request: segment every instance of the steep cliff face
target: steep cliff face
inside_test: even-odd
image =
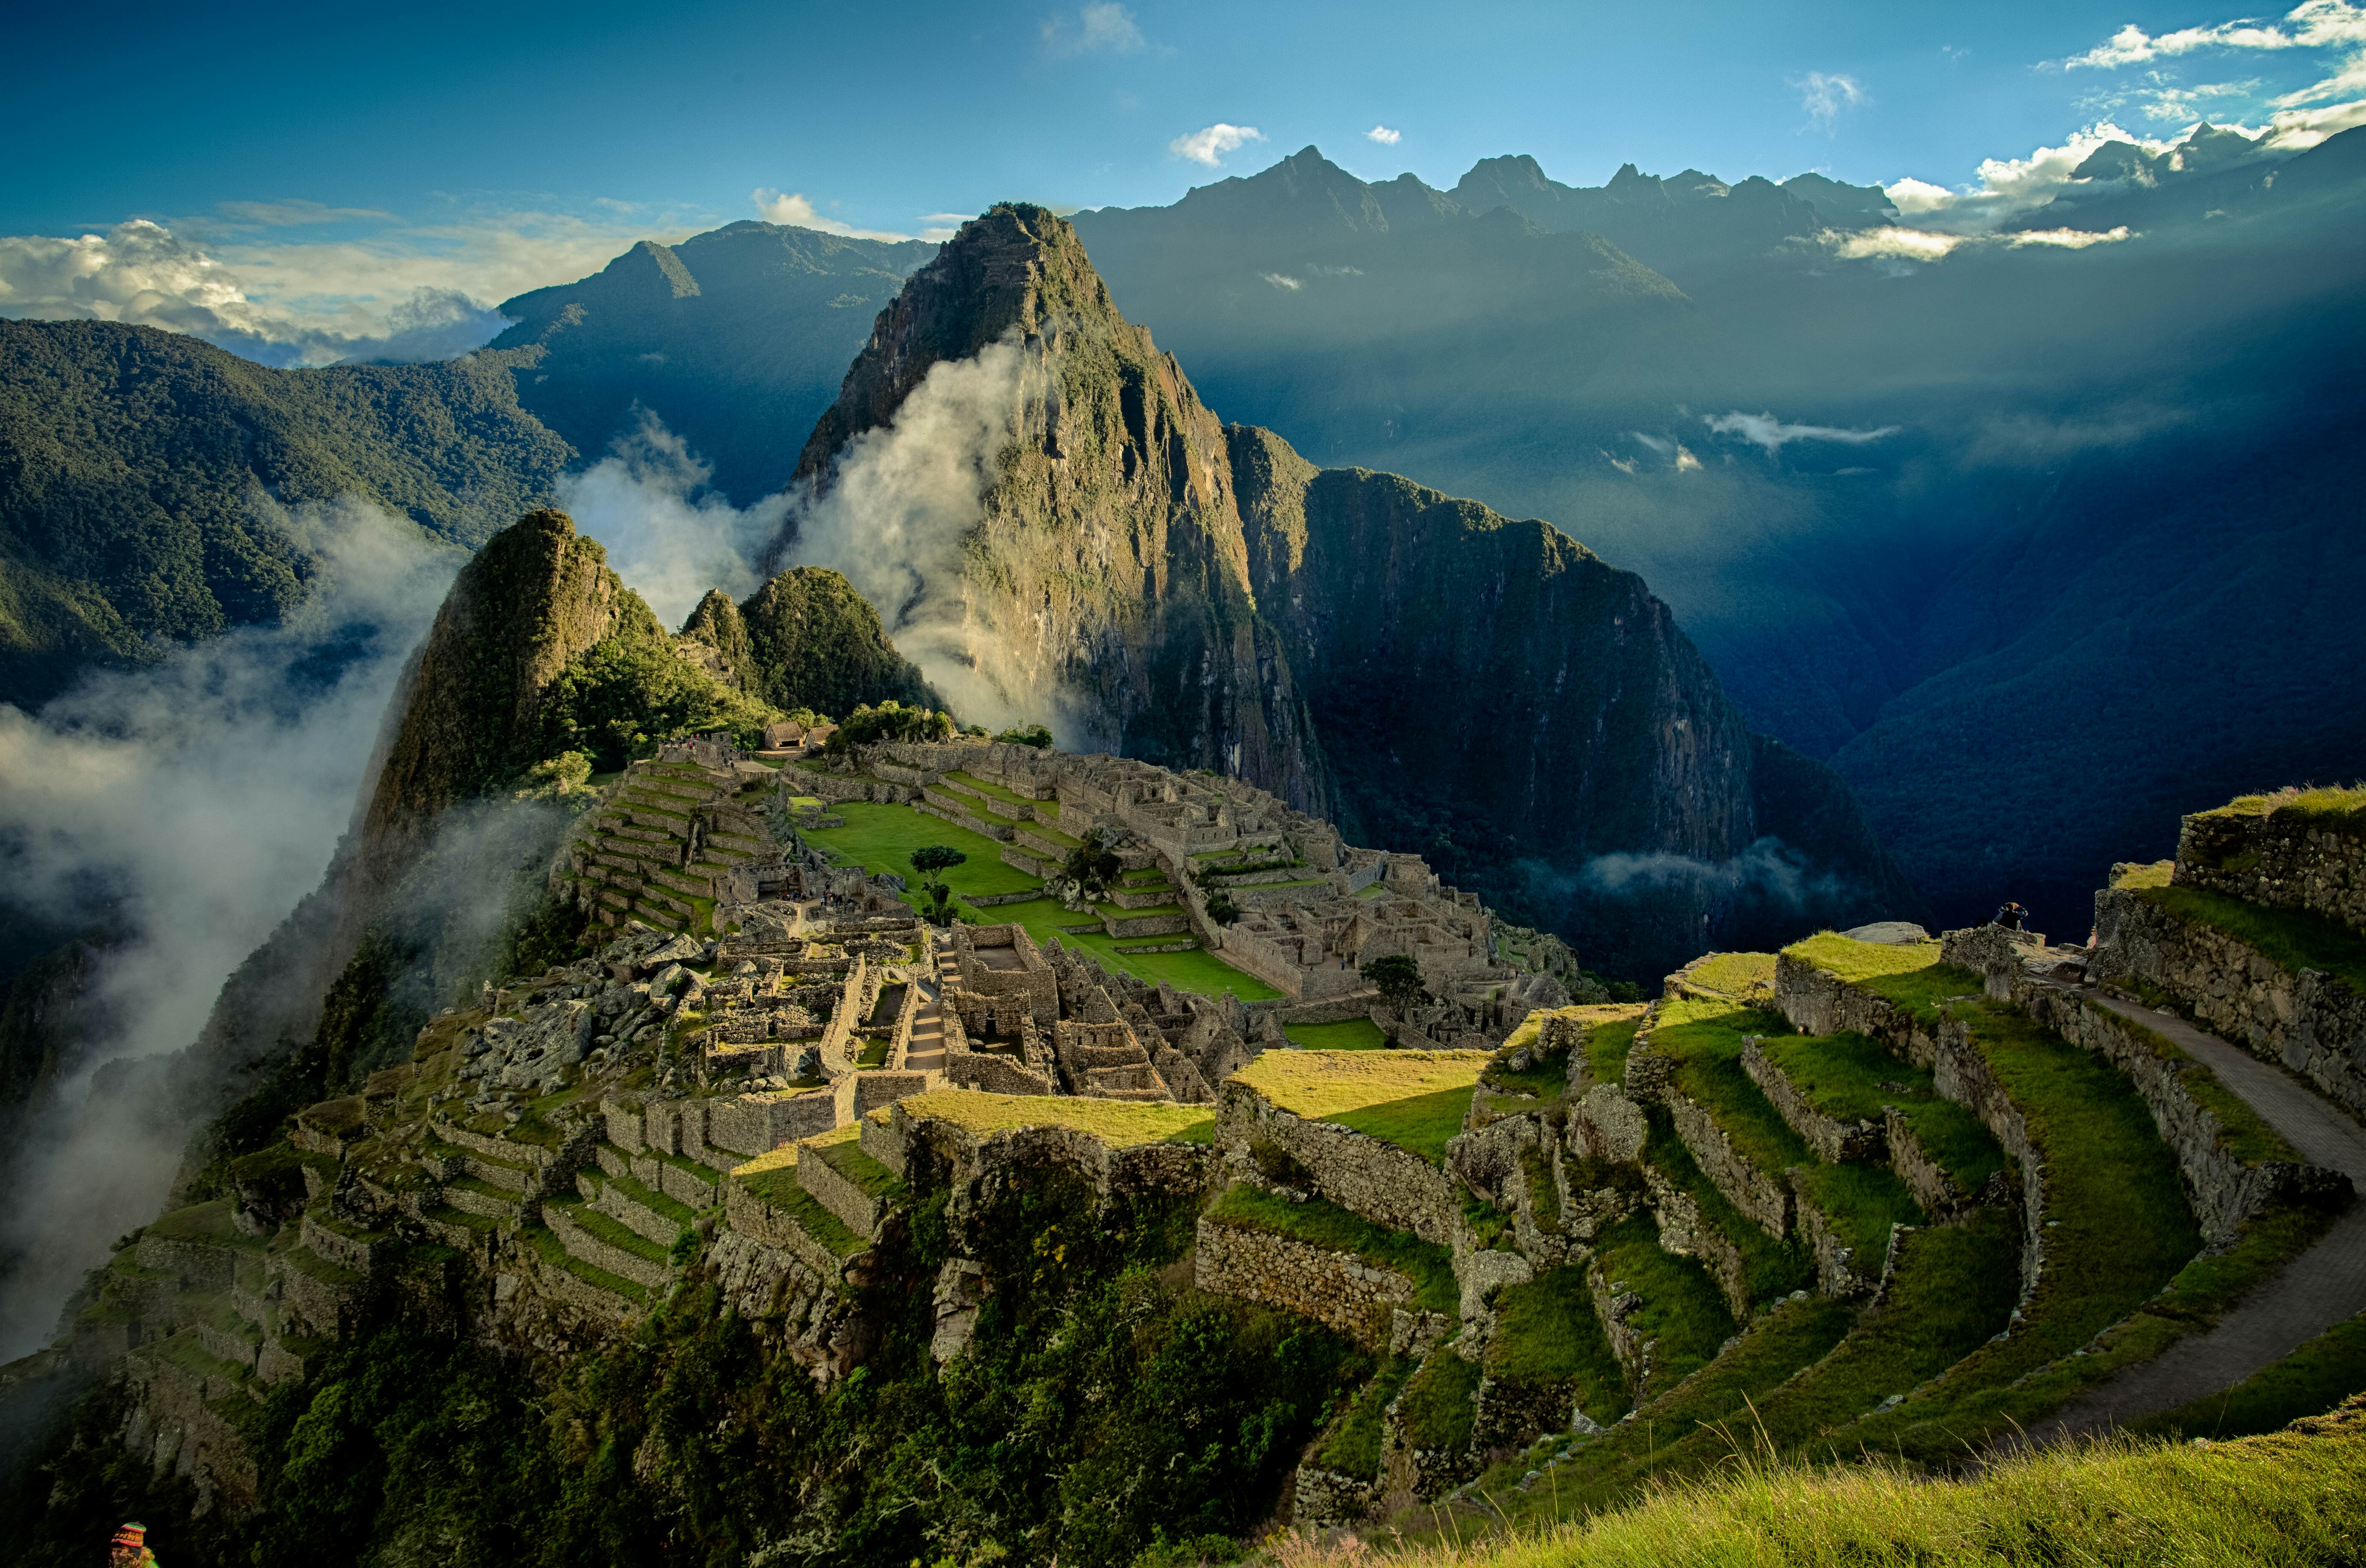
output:
[[[816,427],[794,476],[805,498],[827,509],[868,435],[920,441],[925,435],[889,433],[937,366],[966,360],[997,366],[991,419],[1004,423],[985,465],[981,496],[956,539],[937,540],[938,554],[906,556],[917,584],[900,605],[882,603],[890,629],[969,717],[1053,720],[1070,745],[1247,776],[1306,810],[1330,806],[1328,777],[1281,651],[1256,612],[1222,430],[1171,357],[1118,315],[1069,226],[1041,207],[1003,206],[968,225],[880,317],[835,406]],[[825,536],[810,524],[783,550],[826,565],[856,560],[878,529],[862,518]]]
[[[1007,422],[983,465],[982,499],[939,575],[958,577],[951,663],[1015,701],[1049,691],[1067,745],[1236,775],[1334,817],[1352,837],[1420,854],[1507,913],[1577,937],[1589,963],[1648,977],[1711,945],[1921,910],[1842,788],[1820,764],[1763,750],[1663,602],[1547,522],[1515,521],[1387,474],[1315,468],[1268,431],[1219,425],[1173,360],[1116,313],[1065,223],[1037,208],[1002,207],[966,227],[885,313],[802,456],[797,477],[811,498],[863,468],[865,445],[929,402],[936,366],[1018,355]],[[908,601],[927,605],[941,586],[923,580]]]
[[[363,877],[380,885],[414,852],[429,824],[445,808],[524,770],[543,756],[545,698],[562,671],[622,624],[628,595],[596,541],[579,536],[566,513],[547,510],[533,512],[490,541],[459,574],[394,702],[399,720],[360,826],[358,858]]]

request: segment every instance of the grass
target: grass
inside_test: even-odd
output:
[[[1780,1035],[1789,1027],[1779,1014],[1716,1001],[1683,1001],[1662,1003],[1651,1047],[1675,1059],[1675,1088],[1707,1109],[1741,1155],[1771,1178],[1790,1166],[1814,1162],[1813,1151],[1743,1070],[1741,1058],[1744,1036]]]
[[[1379,1476],[1385,1410],[1418,1364],[1410,1357],[1397,1357],[1384,1362],[1325,1435],[1315,1457],[1316,1466],[1369,1482]]]
[[[1640,1214],[1602,1232],[1595,1242],[1598,1262],[1614,1294],[1631,1290],[1642,1299],[1630,1323],[1642,1339],[1654,1342],[1654,1382],[1664,1390],[1714,1360],[1736,1326],[1723,1297],[1702,1263],[1662,1249],[1656,1222]]]
[[[687,1204],[646,1186],[628,1175],[606,1177],[606,1181],[637,1204],[687,1228],[695,1220],[695,1212]]]
[[[2175,886],[2137,888],[2137,895],[2177,918],[2209,926],[2236,939],[2287,970],[2317,969],[2330,975],[2353,991],[2366,996],[2366,938],[2344,926],[2295,911],[2269,908],[2203,889]]]
[[[580,1228],[594,1238],[611,1247],[660,1265],[669,1261],[667,1249],[580,1200],[554,1200],[548,1201],[547,1206],[558,1209]]]
[[[2165,859],[2157,862],[2140,865],[2131,864],[2115,868],[2111,885],[2115,889],[2133,890],[2170,886],[2175,868],[2174,860]]]
[[[647,1307],[650,1294],[640,1284],[617,1276],[568,1252],[562,1241],[546,1227],[538,1225],[524,1228],[521,1234],[543,1261],[572,1274],[585,1282],[617,1295],[637,1305]]]
[[[1446,1141],[1462,1131],[1474,1086],[1490,1056],[1478,1051],[1292,1052],[1268,1050],[1234,1076],[1278,1107],[1305,1119],[1327,1121],[1409,1149],[1432,1164],[1442,1164]]]
[[[1830,1036],[1791,1036],[1763,1040],[1764,1053],[1817,1111],[1841,1121],[1879,1120],[1886,1106],[1898,1108],[1924,1152],[1966,1196],[1975,1193],[2007,1162],[2001,1145],[1966,1107],[1937,1094],[1932,1073],[1901,1060],[1868,1036],[1850,1032]]]
[[[1288,1025],[1284,1026],[1285,1036],[1303,1049],[1322,1051],[1383,1049],[1389,1045],[1384,1032],[1368,1018],[1357,1018],[1335,1023]]]
[[[2366,1312],[2335,1327],[2236,1386],[2173,1410],[2128,1424],[2133,1433],[2170,1437],[2224,1439],[2271,1431],[2297,1418],[2323,1412],[2366,1389]]]
[[[2290,813],[2329,825],[2366,830],[2366,783],[2344,787],[2288,787],[2271,793],[2236,797],[2226,805],[2196,814],[2207,816],[2260,816]]]
[[[842,1260],[865,1251],[868,1244],[806,1192],[797,1180],[794,1160],[771,1164],[760,1160],[736,1169],[731,1179],[766,1204],[785,1214],[819,1245]]]
[[[2169,1037],[2137,1021],[2112,1011],[2110,1018],[2161,1060],[2178,1064],[2176,1076],[2197,1103],[2213,1114],[2220,1126],[2219,1147],[2245,1163],[2254,1165],[2270,1161],[2304,1162],[2302,1155],[2246,1101],[2226,1088],[2208,1066],[2196,1060]]]
[[[1434,1350],[1407,1385],[1397,1405],[1397,1417],[1405,1439],[1416,1449],[1459,1451],[1468,1446],[1475,1419],[1474,1399],[1482,1374],[1479,1366],[1448,1348]]]
[[[1593,1305],[1583,1264],[1568,1264],[1545,1271],[1531,1281],[1504,1288],[1495,1295],[1496,1327],[1484,1356],[1484,1370],[1492,1379],[1536,1383],[1575,1383],[1578,1406],[1597,1423],[1607,1424],[1625,1413],[1631,1404],[1621,1371]]]
[[[452,1207],[446,1204],[425,1211],[425,1217],[443,1224],[458,1226],[482,1235],[490,1236],[499,1230],[499,1222],[491,1217]]]
[[[1325,1250],[1356,1254],[1372,1265],[1402,1273],[1413,1281],[1415,1290],[1412,1305],[1420,1310],[1451,1315],[1459,1310],[1459,1296],[1449,1249],[1403,1232],[1387,1230],[1323,1198],[1295,1204],[1256,1187],[1237,1184],[1229,1188],[1206,1213],[1211,1221],[1288,1238]]]
[[[1939,962],[1939,943],[1892,945],[1858,942],[1828,931],[1784,949],[1786,955],[1814,965],[1839,979],[1893,1002],[1913,1018],[1927,1025],[1936,1021],[1938,1003],[1950,998],[1977,994],[1983,987],[1981,976]]]
[[[1083,919],[1050,898],[1007,905],[992,906],[978,912],[981,920],[990,924],[1017,922],[1040,944],[1057,938],[1067,949],[1087,953],[1110,969],[1129,973],[1152,983],[1166,983],[1177,990],[1213,997],[1229,992],[1244,1002],[1278,1000],[1283,991],[1224,962],[1215,954],[1199,948],[1166,953],[1126,953],[1118,944],[1150,940],[1144,938],[1110,938],[1098,927],[1076,935],[1063,930]]]
[[[1693,989],[1715,991],[1736,1000],[1744,1000],[1754,986],[1772,986],[1776,960],[1772,953],[1715,953],[1701,960],[1686,978],[1685,984]]]
[[[979,778],[964,770],[952,770],[944,775],[945,778],[960,785],[968,790],[997,801],[1031,809],[1042,803],[1019,795],[1006,788]]]
[[[2357,1543],[2366,1529],[2366,1415],[2346,1411],[2312,1433],[2279,1433],[2217,1444],[2164,1446],[2124,1440],[2000,1454],[1973,1473],[1937,1476],[1887,1460],[1831,1467],[1773,1461],[1739,1423],[1710,1473],[1669,1484],[1626,1506],[1584,1520],[1506,1539],[1450,1538],[1391,1551],[1393,1568],[1628,1568],[1643,1564],[1864,1565],[1980,1564],[1987,1568],[2055,1568],[2063,1564],[2180,1564],[2183,1568],[2327,1568],[2357,1562]],[[1288,1568],[1365,1568],[1374,1556],[1362,1542],[1289,1539]]]
[[[887,1199],[901,1195],[905,1183],[893,1170],[860,1148],[858,1125],[850,1125],[806,1140],[804,1147],[813,1158],[830,1166],[834,1171],[871,1197]]]
[[[1894,1225],[1921,1226],[1927,1220],[1904,1182],[1888,1167],[1855,1162],[1818,1163],[1797,1173],[1797,1190],[1802,1200],[1812,1204],[1826,1216],[1839,1243],[1851,1249],[1853,1270],[1865,1277],[1877,1277]]]
[[[1205,1142],[1213,1124],[1212,1111],[1206,1106],[1103,1100],[1079,1096],[1014,1096],[949,1088],[907,1097],[899,1103],[909,1117],[946,1120],[979,1137],[1027,1126],[1063,1126],[1087,1133],[1118,1148],[1161,1142]]]
[[[849,801],[834,809],[846,819],[843,827],[800,830],[801,835],[844,863],[858,864],[872,873],[893,873],[917,887],[918,879],[908,861],[913,849],[940,844],[960,850],[969,858],[941,874],[944,881],[957,894],[998,895],[1041,888],[1042,880],[1000,861],[1001,843],[907,806]]]
[[[1634,1036],[1641,1026],[1640,1014],[1634,1017],[1598,1024],[1587,1035],[1585,1044],[1589,1082],[1624,1084],[1628,1058]]]
[[[1650,1131],[1644,1159],[1696,1204],[1704,1223],[1714,1228],[1741,1257],[1743,1294],[1752,1303],[1765,1303],[1814,1282],[1814,1260],[1805,1249],[1794,1241],[1778,1241],[1738,1209],[1700,1169],[1664,1110],[1655,1107],[1649,1114]]]

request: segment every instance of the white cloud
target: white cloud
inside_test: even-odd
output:
[[[2022,231],[1999,237],[2000,241],[2011,247],[2035,246],[2055,248],[2083,249],[2099,244],[2121,242],[2136,236],[2127,226],[2118,226],[2109,230],[2098,231],[2060,229]]]
[[[1815,124],[1831,130],[1842,111],[1867,101],[1867,95],[1859,82],[1851,75],[1811,72],[1803,76],[1786,79],[1788,84],[1801,91],[1801,106]]]
[[[2255,79],[2239,82],[2198,84],[2191,86],[2161,85],[2144,96],[2143,111],[2146,118],[2188,128],[2205,116],[2212,100],[2235,99],[2247,101],[2257,94],[2260,84]]]
[[[1702,465],[1697,458],[1686,448],[1680,443],[1675,446],[1675,457],[1674,467],[1678,472],[1699,471]]]
[[[1918,179],[1900,179],[1884,188],[1910,227],[1943,226],[1954,231],[1975,231],[1992,228],[2007,219],[2044,205],[2074,185],[2073,172],[2100,147],[2113,141],[2128,142],[2153,153],[2167,151],[2174,142],[2130,132],[2107,120],[2075,131],[2058,147],[2039,147],[2023,159],[1986,159],[1977,166],[1977,183],[1955,190]]]
[[[801,193],[785,193],[768,187],[759,187],[749,194],[757,213],[766,221],[785,226],[800,227],[843,237],[889,241],[909,241],[917,236],[900,232],[861,229],[819,213],[812,202]]]
[[[1098,3],[1083,6],[1073,22],[1065,17],[1048,18],[1040,25],[1044,52],[1054,58],[1070,58],[1092,52],[1132,53],[1144,50],[1147,43],[1129,10],[1120,3]]]
[[[1853,445],[1866,444],[1897,433],[1900,427],[1893,425],[1866,430],[1786,423],[1767,413],[1749,414],[1737,410],[1721,416],[1703,416],[1703,421],[1712,432],[1736,436],[1774,454],[1789,442],[1808,441]]]
[[[670,628],[681,625],[709,588],[719,588],[738,600],[760,586],[755,562],[779,531],[790,505],[785,493],[766,498],[741,510],[707,487],[712,472],[655,415],[645,412],[639,429],[616,440],[610,454],[588,469],[561,480],[560,505],[574,518],[580,532],[603,543],[611,566]]]
[[[1380,124],[1364,133],[1367,140],[1383,146],[1395,146],[1402,140],[1402,131]]]
[[[2161,35],[2150,35],[2133,23],[2123,27],[2101,45],[2060,62],[2063,68],[2113,69],[2210,49],[2240,49],[2276,50],[2306,47],[2366,46],[2366,7],[2341,0],[2305,0],[2284,17],[2282,26],[2263,25],[2252,18],[2238,19],[2209,27],[2187,28]]]
[[[1219,122],[1173,140],[1169,144],[1170,153],[1213,168],[1219,166],[1222,157],[1250,142],[1267,140],[1258,129]]]
[[[1301,280],[1289,275],[1272,273],[1260,274],[1262,279],[1278,289],[1289,292],[1296,292],[1301,289],[1303,286]]]
[[[2138,236],[2124,225],[2102,231],[2057,229],[1992,235],[1968,234],[1889,226],[1873,230],[1852,231],[1832,236],[1829,243],[1834,253],[1844,259],[1871,259],[1913,262],[1936,262],[1966,247],[1998,246],[2008,248],[2039,247],[2077,249],[2127,241]]]
[[[2331,136],[2366,122],[2366,99],[2316,109],[2292,109],[2278,111],[2271,118],[2265,145],[2275,149],[2299,151],[2315,146]]]

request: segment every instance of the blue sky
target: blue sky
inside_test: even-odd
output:
[[[919,235],[1006,196],[1071,206],[1172,202],[1192,185],[1259,168],[1309,142],[1368,178],[1410,171],[1448,186],[1479,157],[1524,151],[1570,184],[1600,184],[1624,161],[1661,174],[1694,165],[1731,179],[1818,169],[1849,181],[1975,186],[1984,160],[2023,160],[2101,121],[2169,137],[2200,116],[2313,135],[2366,101],[2366,11],[2343,0],[2312,0],[2247,28],[2235,11],[2147,3],[1350,6],[1102,0],[1088,6],[426,6],[402,11],[255,6],[231,12],[143,6],[19,13],[0,73],[11,173],[0,197],[0,236],[64,239],[148,222],[112,251],[0,255],[0,313],[73,313],[72,277],[96,301],[107,269],[133,257],[151,293],[199,310],[212,296],[349,337],[406,306],[424,330],[451,298],[490,303],[519,288],[581,274],[639,234],[676,234],[757,215]]]

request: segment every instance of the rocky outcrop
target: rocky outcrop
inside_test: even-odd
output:
[[[744,604],[735,605],[722,593],[710,590],[682,628],[682,636],[714,649],[724,679],[783,711],[806,710],[840,720],[859,707],[892,700],[910,705],[942,706],[917,667],[899,655],[882,629],[879,614],[842,575],[827,567],[800,566],[780,573],[763,584]]]

